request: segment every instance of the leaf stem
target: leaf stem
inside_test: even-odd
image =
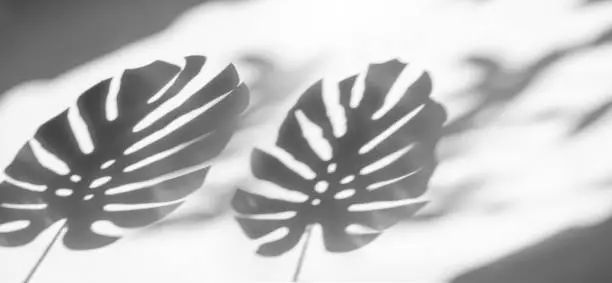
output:
[[[302,247],[302,248],[293,277],[292,282],[298,282],[301,271],[305,258],[305,257],[309,243],[311,236],[313,226],[311,225],[310,225],[306,227],[305,236],[305,242]]]
[[[66,220],[58,230],[51,242],[48,244],[44,252],[30,271],[27,277],[23,282],[24,283],[29,283],[36,272],[39,268],[42,263],[48,255],[50,251],[59,238],[59,237],[64,229],[65,229],[67,221]]]

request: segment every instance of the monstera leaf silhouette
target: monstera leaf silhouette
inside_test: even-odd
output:
[[[248,90],[239,80],[233,65],[228,66],[202,86],[198,86],[189,94],[187,90],[210,69],[205,66],[206,58],[202,56],[188,56],[183,67],[160,61],[156,61],[144,67],[126,70],[120,77],[104,80],[82,94],[75,105],[43,124],[17,155],[5,171],[5,177],[0,186],[0,246],[18,246],[27,244],[53,223],[65,218],[63,242],[68,249],[81,250],[103,247],[115,241],[120,237],[102,228],[110,223],[122,228],[134,228],[144,226],[160,219],[176,208],[188,194],[201,186],[210,165],[209,161],[222,151],[232,136],[231,123],[248,105]]]
[[[446,115],[442,106],[430,99],[432,84],[429,74],[396,60],[370,65],[366,72],[347,78],[328,88],[329,84],[320,81],[311,86],[288,113],[280,129],[276,144],[279,154],[273,154],[257,149],[252,152],[251,165],[255,177],[289,191],[292,197],[286,198],[238,189],[232,204],[238,214],[237,220],[249,238],[258,239],[278,231],[271,241],[262,244],[256,252],[264,256],[277,256],[295,247],[309,226],[316,223],[321,225],[326,249],[331,252],[348,252],[359,248],[371,242],[384,230],[401,220],[414,214],[425,202],[417,198],[425,192],[437,162],[434,153]],[[326,99],[332,91],[337,99]]]

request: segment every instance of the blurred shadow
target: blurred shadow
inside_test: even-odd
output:
[[[541,78],[543,74],[560,61],[579,52],[598,47],[612,42],[612,26],[592,40],[564,48],[553,50],[530,65],[518,70],[504,66],[500,59],[487,55],[474,55],[466,59],[466,63],[474,66],[482,72],[480,80],[467,89],[461,91],[458,96],[477,96],[477,104],[467,112],[446,125],[444,135],[451,136],[464,134],[469,131],[476,131],[492,122],[491,116],[483,120],[484,114],[499,113],[511,103],[525,94],[525,90],[531,86]],[[429,216],[431,218],[443,216],[462,206],[464,201],[471,198],[477,189],[471,188],[472,184],[459,184],[454,188],[448,189],[453,192],[439,200],[442,204],[437,216]],[[581,118],[572,134],[577,134],[597,123],[612,109],[612,100],[587,113]],[[466,145],[457,144],[449,148],[440,159],[445,160],[462,157]],[[563,114],[556,111],[541,114],[535,119],[548,119],[555,118]]]
[[[602,104],[598,107],[587,113],[580,119],[574,129],[570,131],[570,135],[576,135],[581,133],[591,127],[599,123],[612,109],[612,99]]]
[[[498,261],[459,276],[451,282],[456,283],[488,283],[492,282],[503,283],[571,283],[581,282],[598,283],[605,283],[612,282],[612,269],[609,268],[609,264],[612,260],[612,245],[607,244],[612,236],[612,218],[603,223],[593,227],[568,230]]]
[[[529,66],[518,70],[513,70],[505,66],[492,56],[482,55],[474,55],[466,59],[466,63],[474,66],[482,71],[483,75],[479,82],[473,86],[465,90],[461,91],[461,96],[467,96],[474,95],[478,97],[478,103],[469,111],[450,123],[445,128],[445,135],[450,136],[464,133],[469,130],[474,130],[488,123],[478,118],[484,113],[492,109],[501,108],[522,96],[525,90],[535,82],[552,66],[563,59],[576,53],[610,43],[612,40],[612,26],[593,40],[585,43],[565,48],[552,51],[539,59]],[[454,153],[449,155],[456,156]],[[593,116],[593,113],[587,115]]]
[[[611,0],[586,0],[585,3],[585,5],[596,4],[602,3],[610,1]]]
[[[436,209],[431,212],[421,213],[409,218],[403,220],[407,222],[428,221],[437,219],[461,209],[470,198],[473,195],[485,186],[485,182],[483,178],[478,180],[468,180],[456,185],[451,188],[432,188],[431,190],[447,192],[446,194],[436,198],[435,205],[436,203]]]
[[[478,96],[479,103],[465,114],[448,124],[445,128],[445,135],[453,135],[460,134],[468,130],[475,130],[484,123],[478,119],[481,114],[492,108],[502,107],[507,104],[520,97],[525,89],[532,85],[550,67],[565,57],[581,48],[582,47],[577,47],[553,51],[541,58],[531,65],[520,70],[512,70],[506,67],[497,59],[490,56],[476,55],[470,57],[465,61],[470,64],[483,71],[482,79],[472,87],[462,92],[463,96],[470,95],[474,95]]]
[[[46,1],[24,0],[0,0],[0,73],[0,96],[11,88],[23,82],[40,79],[49,79],[88,61],[121,48],[121,47],[158,32],[164,29],[185,11],[197,5],[216,0],[106,0],[102,1],[88,0],[64,0]]]

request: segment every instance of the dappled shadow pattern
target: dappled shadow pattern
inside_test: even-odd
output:
[[[416,199],[426,191],[429,180],[437,164],[434,152],[446,114],[442,106],[430,99],[431,79],[426,72],[415,72],[413,80],[401,74],[412,74],[412,67],[393,59],[386,63],[370,65],[366,73],[349,77],[338,83],[339,103],[335,106],[325,106],[323,81],[319,81],[310,87],[289,112],[280,129],[276,146],[306,167],[309,173],[298,173],[287,159],[255,148],[252,155],[251,168],[256,177],[300,196],[301,200],[288,199],[281,196],[265,196],[241,190],[237,191],[232,203],[238,213],[237,220],[249,238],[258,239],[279,229],[287,232],[281,237],[262,244],[256,253],[266,256],[276,256],[287,252],[297,244],[309,225],[317,223],[322,226],[325,248],[331,252],[348,252],[359,248],[371,242],[385,230],[402,219],[411,216],[424,205],[425,201]],[[330,113],[338,113],[343,118],[335,118]],[[397,91],[397,96],[390,94],[392,89]]]
[[[454,120],[445,127],[445,135],[454,135],[463,133],[470,130],[475,130],[488,123],[478,118],[484,113],[491,109],[495,109],[502,108],[509,103],[517,99],[523,95],[525,90],[540,78],[542,74],[548,70],[555,64],[568,56],[591,48],[595,48],[608,43],[612,42],[612,27],[602,33],[592,41],[577,45],[553,51],[541,58],[531,65],[519,70],[512,70],[504,66],[493,57],[479,55],[475,55],[467,59],[467,63],[474,66],[482,71],[483,75],[479,82],[468,89],[461,91],[461,95],[466,96],[478,96],[478,102],[471,110]]]
[[[6,178],[0,185],[0,246],[19,246],[27,244],[55,222],[65,219],[66,232],[62,240],[67,248],[78,250],[98,248],[118,240],[120,235],[96,228],[98,224],[111,223],[122,228],[135,228],[151,224],[169,213],[182,203],[184,198],[202,185],[211,161],[224,149],[232,135],[233,122],[248,105],[248,90],[239,80],[236,70],[231,64],[199,90],[183,99],[180,91],[206,67],[204,56],[189,56],[183,68],[159,60],[141,68],[127,70],[119,77],[102,81],[81,95],[75,105],[42,125],[31,140],[25,145],[5,171]]]

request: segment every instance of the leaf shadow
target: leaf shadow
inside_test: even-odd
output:
[[[554,50],[543,56],[525,68],[514,70],[506,66],[495,56],[480,54],[473,55],[464,60],[467,64],[475,67],[483,73],[481,79],[474,85],[458,93],[459,97],[476,96],[478,102],[467,112],[446,125],[444,132],[444,136],[451,136],[458,135],[475,130],[487,125],[493,119],[480,119],[483,114],[488,113],[495,109],[501,110],[525,94],[525,90],[541,79],[542,75],[557,63],[568,57],[580,52],[612,43],[612,28],[611,26],[592,40],[579,44]],[[609,108],[604,105],[592,113],[588,113],[576,131],[585,129],[603,116],[601,112]],[[449,156],[459,157],[459,154],[449,153]],[[547,113],[553,116],[560,113]]]
[[[564,283],[587,282],[597,283],[612,282],[612,270],[607,266],[612,259],[612,246],[606,244],[612,235],[612,218],[594,227],[569,229],[540,242],[525,248],[511,255],[487,265],[467,272],[458,276],[450,282],[457,283],[487,283],[491,282],[506,283]]]
[[[177,0],[173,1],[157,0],[150,1],[138,0],[115,0],[99,1],[85,0],[76,2],[72,0],[41,1],[27,0],[2,0],[0,4],[0,60],[0,96],[16,85],[28,81],[53,78],[88,61],[117,50],[140,39],[152,35],[165,29],[178,17],[186,11],[198,5],[221,0]]]

